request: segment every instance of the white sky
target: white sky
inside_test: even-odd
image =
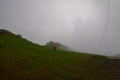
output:
[[[120,26],[120,8],[119,10],[120,5],[120,1],[118,0],[110,0],[110,17],[108,27],[105,38],[100,50],[98,52],[98,47],[103,35],[106,26],[107,10],[107,4],[108,0],[0,0],[0,28],[5,29],[7,29],[17,34],[21,34],[26,38],[34,42],[42,45],[47,43],[49,41],[53,41],[62,43],[67,45],[73,48],[74,50],[84,52],[95,53],[107,55],[113,55],[120,54]]]

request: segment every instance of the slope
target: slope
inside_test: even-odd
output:
[[[107,69],[106,65],[103,60],[104,60],[107,58],[103,56],[90,54],[80,53],[79,54],[74,52],[60,51],[53,52],[52,50],[47,47],[37,45],[21,37],[10,32],[5,30],[1,30],[0,33],[0,80],[113,80],[109,75],[107,71],[105,70]]]

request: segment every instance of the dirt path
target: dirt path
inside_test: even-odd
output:
[[[107,74],[110,79],[111,80],[120,80],[120,59],[109,59],[105,61],[104,60],[104,64],[107,72],[106,76]]]

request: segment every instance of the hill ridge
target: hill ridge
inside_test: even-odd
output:
[[[15,35],[15,34],[5,29],[0,29],[0,35],[8,33],[11,34]]]

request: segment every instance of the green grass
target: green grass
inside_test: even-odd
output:
[[[30,42],[27,40],[12,34],[7,33],[5,34],[0,35],[0,80],[109,80],[108,76],[106,74],[102,60],[106,58],[106,57],[98,55],[89,54],[81,53],[70,52],[64,51],[59,51],[53,52],[52,49],[49,48],[44,46],[40,46],[31,42]]]

